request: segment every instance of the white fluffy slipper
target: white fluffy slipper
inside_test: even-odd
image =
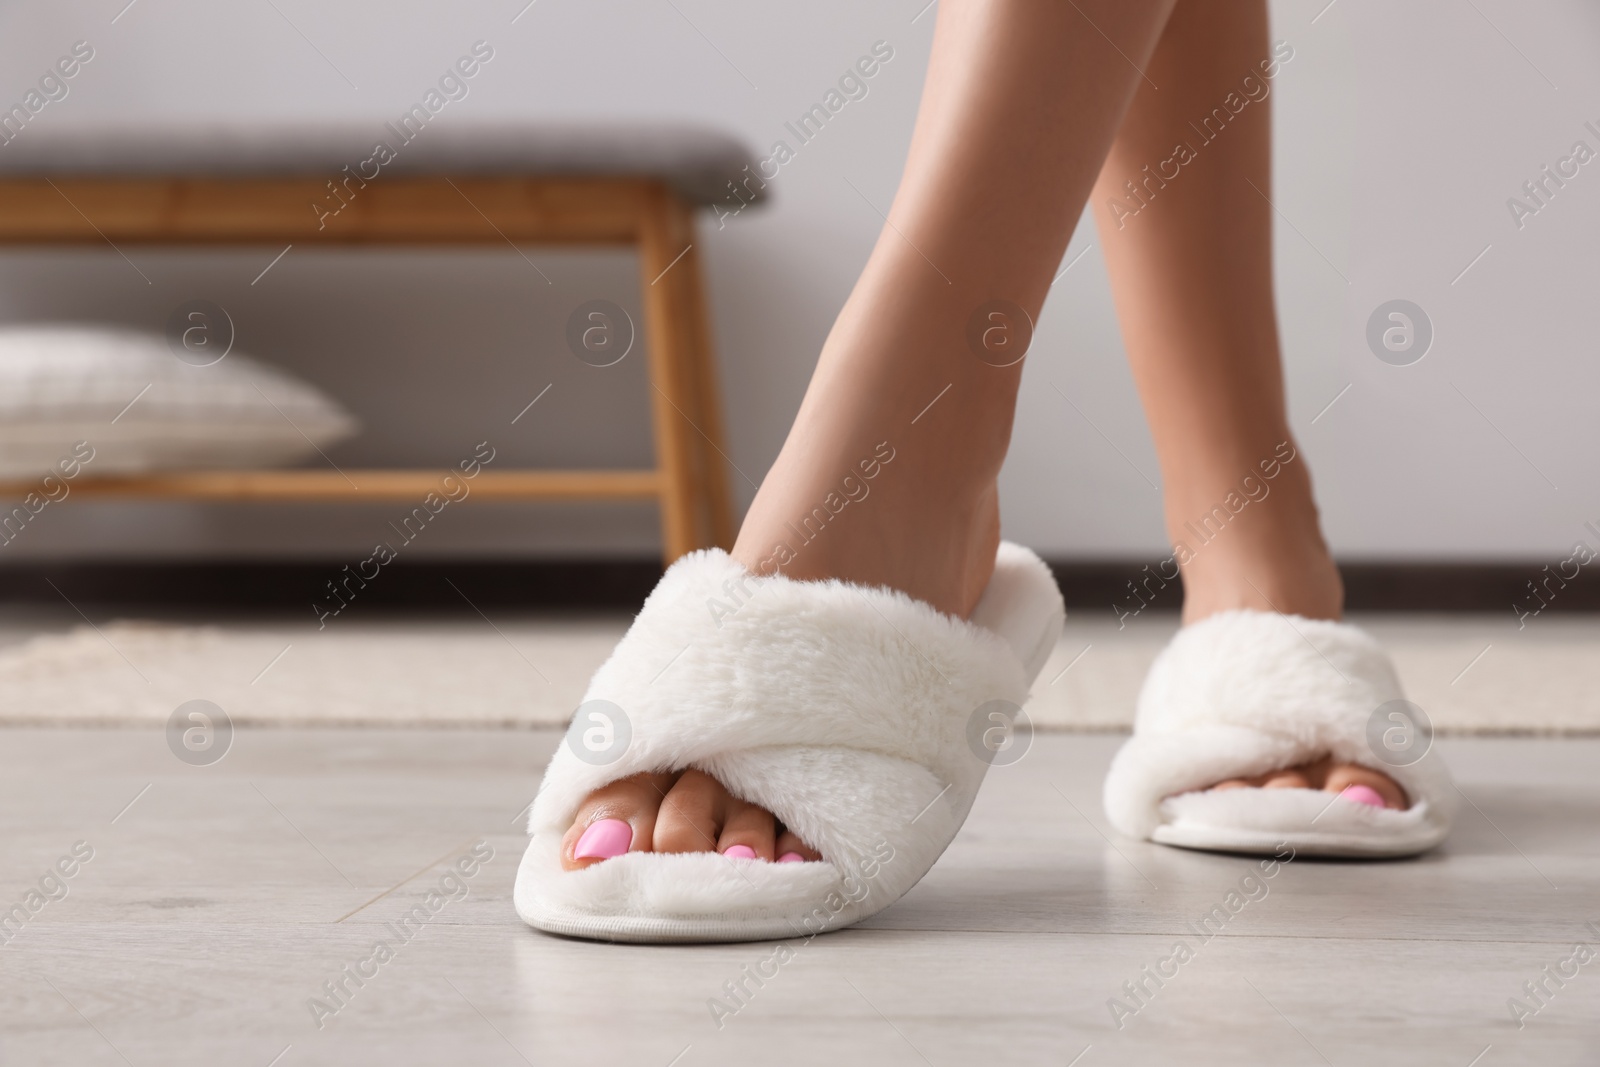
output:
[[[532,840],[519,868],[514,894],[517,911],[533,927],[557,934],[632,942],[730,941],[802,936],[850,925],[887,907],[919,881],[959,830],[993,756],[983,734],[1014,715],[1060,634],[1065,614],[1049,568],[1028,549],[1002,543],[993,577],[969,621],[954,618],[897,591],[840,583],[754,577],[719,549],[695,552],[670,567],[609,660],[595,673],[575,725],[550,762],[528,820]],[[714,776],[732,793],[771,812],[823,856],[823,862],[772,863],[705,853],[629,852],[569,873],[560,866],[559,846],[585,795],[612,781],[635,774],[694,767]]]
[[[1445,838],[1457,805],[1450,774],[1404,704],[1401,686],[1391,661],[1372,637],[1351,624],[1253,611],[1231,611],[1183,627],[1155,661],[1139,697],[1133,735],[1115,756],[1105,783],[1104,803],[1109,822],[1126,835],[1189,848],[1269,853],[1284,843],[1308,855],[1388,857],[1420,853]],[[1310,789],[1206,789],[1217,781],[1258,775],[1327,756],[1380,770],[1403,786],[1412,805],[1405,811],[1383,809]]]

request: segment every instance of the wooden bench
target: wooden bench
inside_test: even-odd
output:
[[[694,210],[715,203],[738,208],[760,198],[744,147],[724,136],[693,128],[599,128],[438,124],[402,142],[391,127],[370,125],[315,129],[75,129],[60,134],[39,123],[0,147],[0,245],[258,245],[315,248],[372,245],[627,245],[637,249],[651,383],[656,467],[642,470],[485,470],[474,483],[474,496],[504,500],[649,499],[659,501],[664,562],[705,545],[731,546],[733,535],[716,373],[695,230]],[[288,470],[172,472],[77,480],[73,493],[210,500],[339,501],[419,498],[436,486],[437,471],[387,469],[354,471]],[[374,166],[374,146],[388,143],[394,158]],[[25,494],[30,486],[0,484],[0,498]]]

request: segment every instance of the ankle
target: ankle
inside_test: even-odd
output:
[[[1335,621],[1342,617],[1344,592],[1341,578],[1334,562],[1324,551],[1294,562],[1286,552],[1274,558],[1257,557],[1242,565],[1237,560],[1221,559],[1183,569],[1184,587],[1183,621],[1186,625],[1230,609],[1274,612]]]
[[[1169,500],[1168,523],[1184,582],[1184,622],[1194,622],[1222,611],[1242,609],[1279,612],[1337,621],[1342,615],[1344,591],[1341,576],[1323,538],[1309,480],[1302,471],[1285,467],[1281,478],[1266,492],[1257,478],[1241,492],[1220,492],[1218,505],[1194,502],[1206,498],[1192,493]]]
[[[994,481],[972,483],[942,475],[933,463],[920,462],[916,450],[889,450],[870,478],[863,468],[829,482],[814,473],[827,467],[814,454],[792,475],[781,463],[774,466],[745,519],[732,552],[733,559],[756,574],[780,574],[798,580],[840,579],[866,585],[894,588],[959,618],[968,615],[987,586],[999,541],[998,496]]]

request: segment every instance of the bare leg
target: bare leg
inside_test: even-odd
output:
[[[833,328],[791,433],[745,519],[732,555],[747,568],[806,580],[834,577],[896,588],[954,615],[970,613],[989,578],[999,537],[996,480],[1009,440],[1021,367],[985,363],[966,343],[968,320],[989,299],[1009,300],[1035,318],[1120,121],[1170,8],[1170,0],[1130,4],[1120,0],[947,0],[940,6],[931,63],[904,177],[870,260]],[[633,850],[700,851],[742,843],[767,860],[791,850],[814,858],[792,834],[775,837],[770,814],[740,810],[740,833],[730,838],[719,813],[730,799],[713,778],[690,773],[626,779],[599,792],[582,808],[563,845],[569,868],[598,860],[572,854],[586,828],[598,818],[628,822]],[[824,517],[816,536],[802,540],[803,524],[853,473],[869,494]],[[859,477],[860,463],[877,459],[880,468],[869,483]]]
[[[795,540],[784,525],[805,516],[882,440],[898,450],[894,465],[872,489],[880,503],[850,512],[783,570],[793,578],[841,577],[903,589],[949,612],[966,615],[986,585],[999,535],[994,483],[1007,450],[1021,365],[998,369],[978,358],[966,343],[967,321],[983,302],[997,297],[1020,304],[1034,319],[1140,75],[1100,32],[1142,60],[1158,35],[1167,3],[958,2],[942,4],[924,96],[904,176],[879,242],[827,342],[792,432],[746,518],[733,554],[754,570],[778,542]],[[912,420],[949,385],[949,391],[913,427]]]
[[[1179,0],[1147,68],[1153,87],[1142,82],[1094,190],[1093,202],[1131,364],[1155,439],[1163,475],[1167,527],[1183,574],[1185,623],[1236,607],[1338,620],[1342,612],[1343,586],[1321,534],[1306,461],[1295,448],[1286,412],[1273,293],[1269,77],[1279,61],[1269,40],[1265,0]],[[1386,776],[1354,765],[1324,762],[1224,784],[1342,788],[1365,783],[1394,807],[1406,807],[1404,792]],[[1250,501],[1235,515],[1221,505],[1229,495]],[[1183,142],[1193,158],[1174,151]]]

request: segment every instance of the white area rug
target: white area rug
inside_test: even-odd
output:
[[[0,724],[163,724],[178,704],[201,697],[220,705],[238,725],[555,726],[565,724],[591,675],[628,624],[626,617],[583,618],[334,624],[320,632],[308,626],[233,625],[199,628],[124,621],[41,635],[0,651]],[[1558,617],[1536,620],[1519,634],[1509,611],[1501,616],[1374,616],[1358,619],[1392,649],[1411,699],[1428,713],[1439,733],[1600,734],[1600,619]],[[1150,616],[1118,630],[1110,613],[1079,612],[1038,682],[1028,712],[1041,730],[1127,730],[1139,685],[1152,659],[1176,627],[1176,618]]]
[[[1395,660],[1409,700],[1423,708],[1440,734],[1600,734],[1600,616],[1578,616],[1537,618],[1519,633],[1512,611],[1499,615],[1424,615],[1380,614],[1350,617],[1382,642]],[[1174,617],[1133,622],[1120,632],[1114,622],[1086,621],[1081,614],[1068,622],[1067,632],[1037,684],[1028,710],[1038,727],[1072,730],[1125,730],[1131,726],[1133,708],[1145,671],[1178,625]]]
[[[0,722],[95,724],[164,723],[179,703],[199,698],[218,704],[237,725],[470,725],[533,726],[565,723],[580,699],[590,674],[603,661],[627,625],[624,618],[527,623],[443,622],[331,625],[187,627],[124,621],[39,636],[0,652]]]

